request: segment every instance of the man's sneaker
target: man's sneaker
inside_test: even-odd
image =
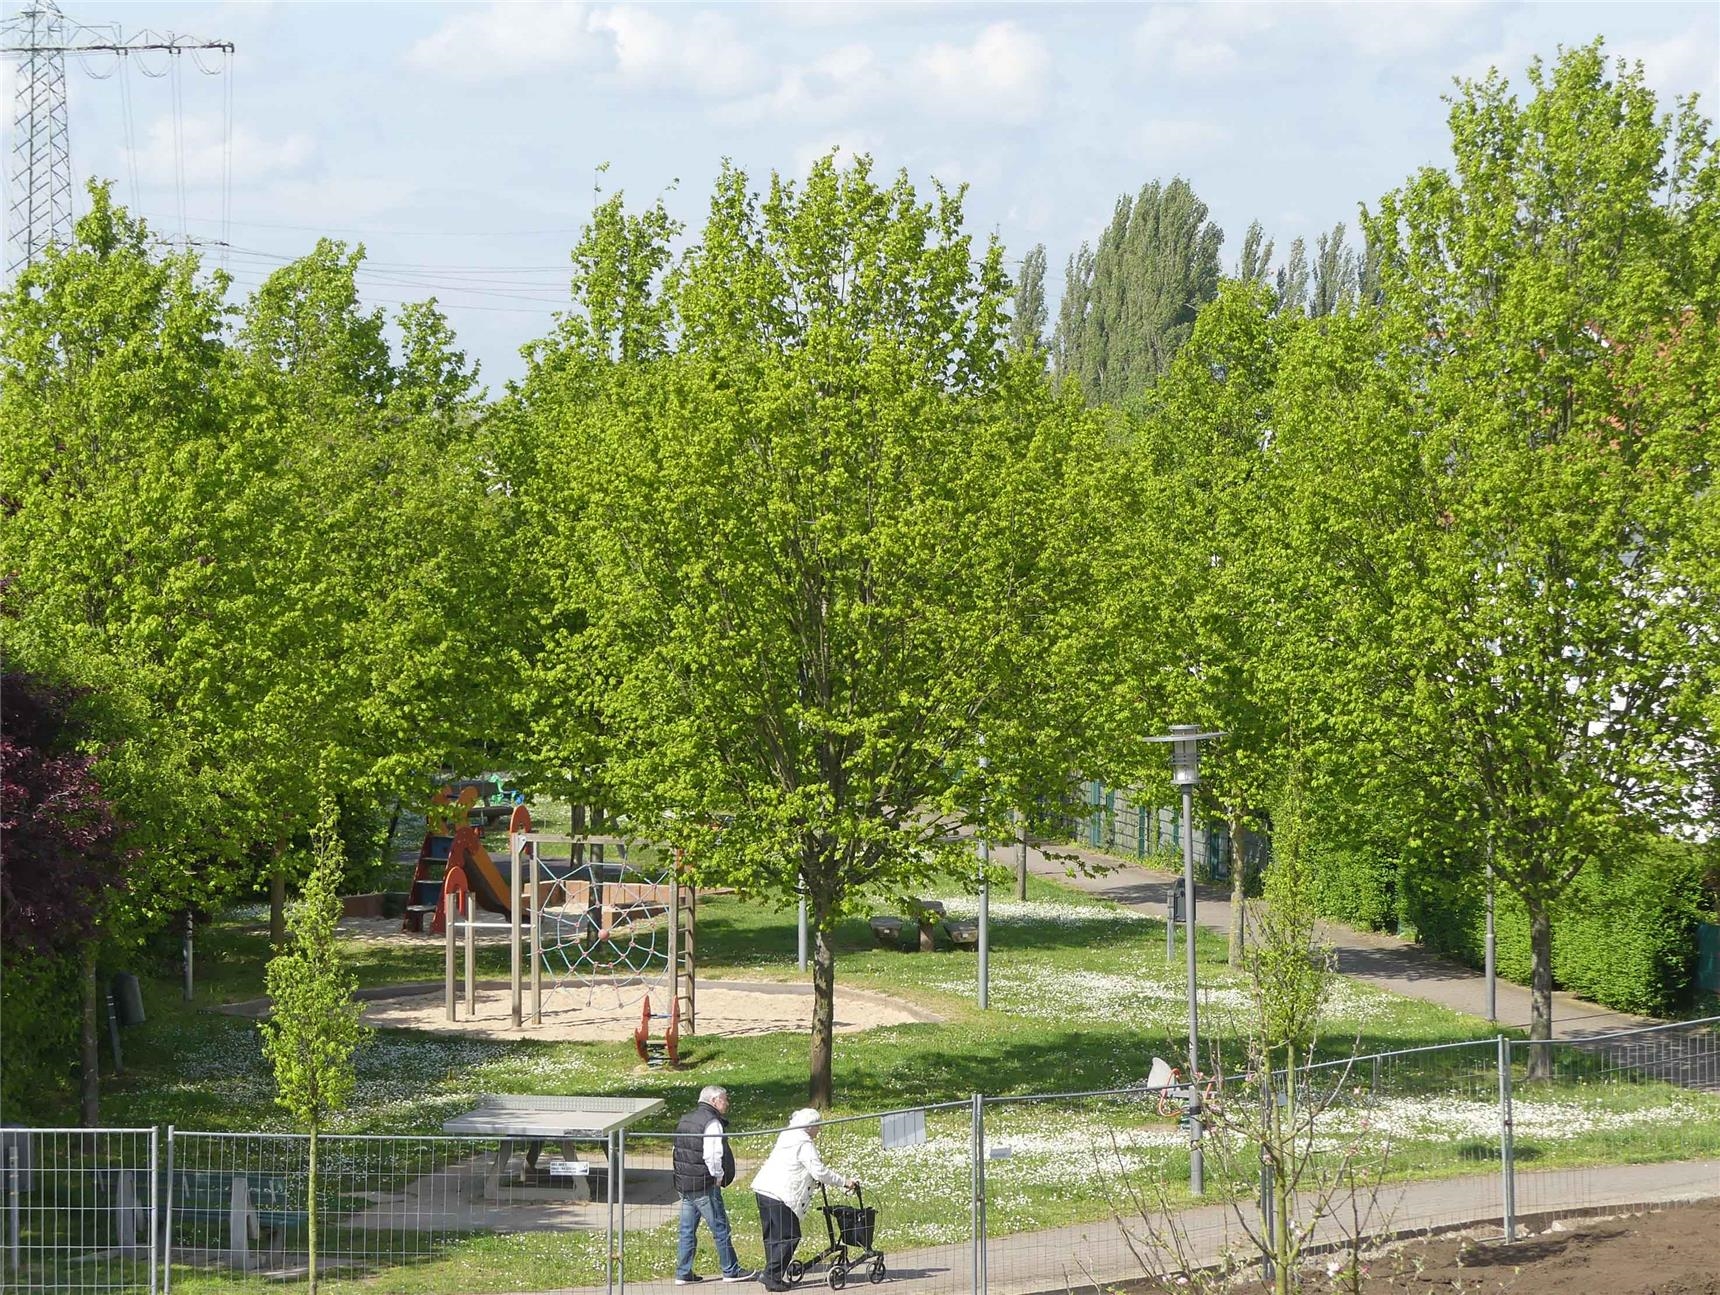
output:
[[[694,1273],[689,1273],[683,1276],[676,1276],[674,1280],[675,1285],[680,1286],[703,1283],[704,1278]]]
[[[744,1269],[731,1274],[723,1274],[722,1281],[728,1283],[750,1282],[758,1279],[759,1274],[755,1272]]]

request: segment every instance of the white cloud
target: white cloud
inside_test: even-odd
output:
[[[1133,47],[1144,61],[1186,77],[1219,76],[1238,70],[1244,61],[1240,46],[1273,27],[1273,16],[1266,6],[1243,4],[1183,4],[1157,6],[1139,23],[1132,34]]]
[[[1671,98],[1695,92],[1702,96],[1702,108],[1708,116],[1714,115],[1716,98],[1720,96],[1720,28],[1711,23],[1697,25],[1679,36],[1656,41],[1622,42],[1608,47],[1608,55],[1643,64],[1645,80],[1667,107]]]
[[[604,41],[593,33],[586,5],[568,0],[539,4],[510,3],[498,0],[483,8],[461,12],[412,46],[405,58],[415,68],[471,81],[546,70],[586,62],[603,52]]]
[[[212,188],[221,186],[229,153],[221,115],[185,115],[176,139],[172,117],[159,118],[149,125],[135,153],[139,180],[152,185],[173,186],[179,182],[182,161],[184,183],[190,188]],[[277,137],[265,137],[242,124],[235,126],[231,139],[231,178],[236,183],[289,176],[300,172],[315,154],[315,144],[309,135],[296,131]]]
[[[763,70],[756,56],[741,40],[726,17],[706,12],[693,13],[689,18],[670,21],[658,11],[638,6],[618,6],[593,12],[589,22],[590,31],[607,34],[613,43],[616,75],[625,84],[640,88],[687,91],[704,97],[725,98],[756,88],[762,82]]]
[[[1500,11],[1485,0],[1419,0],[1415,3],[1375,3],[1333,4],[1323,7],[1337,33],[1358,53],[1371,58],[1387,60],[1439,52],[1455,44],[1467,43],[1484,30],[1483,12],[1493,7],[1495,23]]]
[[[838,47],[804,64],[785,67],[773,89],[737,102],[722,115],[733,121],[749,124],[767,120],[820,121],[846,120],[892,97],[891,76],[868,45],[855,43]]]
[[[1232,138],[1230,130],[1214,120],[1202,118],[1177,118],[1161,117],[1146,119],[1137,123],[1127,135],[1126,148],[1129,155],[1139,161],[1156,164],[1169,164],[1196,157],[1228,142]]]
[[[1009,20],[984,27],[971,45],[935,44],[921,51],[912,61],[908,88],[924,105],[949,115],[1011,123],[1029,121],[1040,113],[1046,100],[1052,59],[1042,39]]]

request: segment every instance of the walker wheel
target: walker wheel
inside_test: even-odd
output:
[[[791,1259],[784,1270],[785,1279],[791,1285],[799,1285],[805,1275],[805,1265],[800,1259]]]
[[[884,1258],[880,1257],[874,1260],[870,1268],[869,1279],[872,1284],[878,1284],[884,1282],[886,1275],[886,1267]]]
[[[848,1271],[847,1266],[840,1260],[835,1260],[830,1266],[827,1277],[829,1288],[833,1290],[840,1290],[846,1285]]]

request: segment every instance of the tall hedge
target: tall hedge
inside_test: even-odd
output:
[[[1704,882],[1710,865],[1708,848],[1646,835],[1615,857],[1583,872],[1553,910],[1553,970],[1556,987],[1616,1010],[1651,1015],[1674,1013],[1694,1000],[1696,924],[1712,911],[1712,898]],[[1462,879],[1407,870],[1402,876],[1401,922],[1412,928],[1424,945],[1478,968],[1484,961],[1485,897],[1476,869],[1466,869]],[[1497,964],[1501,977],[1526,984],[1531,970],[1527,912],[1517,897],[1501,887],[1496,904]]]

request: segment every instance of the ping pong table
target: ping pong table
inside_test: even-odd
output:
[[[659,1098],[561,1096],[485,1095],[479,1107],[443,1122],[443,1131],[450,1135],[498,1139],[498,1155],[485,1177],[485,1193],[492,1197],[500,1195],[501,1182],[515,1148],[527,1144],[526,1162],[532,1170],[545,1142],[558,1141],[566,1148],[578,1141],[604,1144],[607,1155],[606,1195],[612,1199],[625,1167],[617,1133],[664,1109],[665,1101]]]

